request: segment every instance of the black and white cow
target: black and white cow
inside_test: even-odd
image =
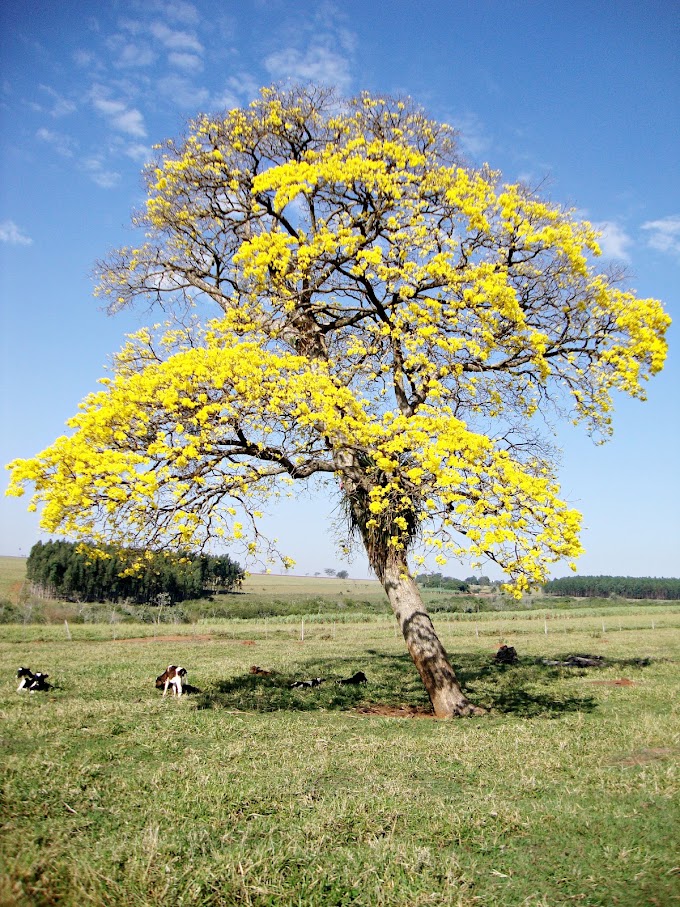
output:
[[[33,672],[30,668],[21,666],[17,671],[17,678],[20,681],[16,692],[18,692],[26,690],[30,692],[43,691],[48,691],[51,685],[47,682],[48,674],[41,672]]]
[[[300,680],[294,682],[290,685],[292,689],[313,688],[318,686],[325,682],[323,678],[318,677],[307,680]]]

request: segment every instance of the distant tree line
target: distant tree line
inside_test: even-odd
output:
[[[324,571],[325,575],[329,577],[333,577],[341,579],[346,579],[350,576],[347,570],[343,570],[337,571],[332,568],[325,568]],[[314,575],[320,575],[318,572]]]
[[[544,592],[553,595],[584,597],[608,597],[614,595],[632,599],[644,599],[675,600],[680,599],[680,579],[672,578],[605,576],[577,576],[554,579],[544,585]]]
[[[186,552],[143,551],[109,546],[96,549],[86,545],[60,541],[34,544],[27,561],[27,579],[33,584],[34,590],[48,597],[82,602],[125,601],[134,603],[169,604],[202,597],[206,592],[231,591],[239,588],[245,575],[240,565],[226,555],[216,556]]]
[[[432,573],[428,574],[419,574],[416,578],[416,582],[425,588],[432,588],[465,592],[469,591],[469,586],[468,581],[464,581],[450,576],[444,576],[440,573]],[[476,578],[473,578],[476,584]]]

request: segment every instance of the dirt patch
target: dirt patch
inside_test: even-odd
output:
[[[134,643],[153,642],[173,642],[171,643],[181,642],[211,641],[213,637],[205,634],[191,635],[193,636],[179,635],[155,636],[124,638],[119,638],[113,641],[120,643],[126,643],[130,642]]]
[[[626,678],[621,678],[613,680],[589,680],[588,683],[596,685],[630,686],[636,685],[636,682]]]
[[[16,581],[11,584],[10,588],[9,593],[14,604],[19,604],[22,590],[23,590],[24,582],[22,581]]]
[[[431,709],[423,707],[405,705],[397,706],[392,706],[380,704],[367,704],[351,710],[358,714],[364,716],[391,717],[400,718],[425,718],[434,719],[435,717]]]
[[[676,748],[660,747],[655,748],[644,748],[625,755],[620,756],[612,760],[612,764],[626,765],[628,766],[649,764],[648,763],[673,757],[677,754]]]

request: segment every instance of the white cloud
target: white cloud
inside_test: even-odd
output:
[[[184,51],[192,51],[199,54],[203,51],[203,47],[199,40],[190,32],[171,29],[163,23],[159,22],[153,22],[150,27],[150,33],[167,48],[171,50]]]
[[[228,78],[224,90],[213,96],[210,103],[213,110],[229,110],[243,105],[257,97],[261,85],[259,81],[247,72],[241,71]]]
[[[76,146],[75,142],[70,136],[43,127],[37,130],[36,137],[39,141],[49,144],[56,153],[63,157],[73,157]]]
[[[107,119],[113,128],[137,138],[142,138],[147,136],[142,114],[135,108],[128,107],[126,102],[111,100],[104,96],[106,91],[100,86],[95,86],[91,94],[91,98],[94,108]]]
[[[179,0],[172,2],[163,3],[162,8],[164,15],[186,25],[196,24],[199,20],[199,14],[196,8],[193,4]]]
[[[171,75],[158,80],[157,85],[160,92],[170,98],[177,107],[183,109],[197,110],[205,106],[209,100],[209,93],[207,89],[195,86],[191,81],[181,75]]]
[[[350,59],[333,49],[325,39],[311,44],[305,51],[292,47],[284,48],[268,56],[264,62],[265,67],[274,79],[306,82],[310,81],[329,86],[336,86],[342,91],[347,91],[351,82]]]
[[[601,234],[598,240],[602,253],[605,258],[615,259],[623,261],[630,261],[629,247],[633,244],[633,240],[620,225],[612,221],[603,221],[592,224]]]
[[[25,234],[18,225],[11,220],[0,221],[0,241],[14,245],[31,245],[33,242],[32,238]]]
[[[93,182],[101,188],[108,189],[113,188],[120,182],[120,174],[114,171],[106,170],[101,159],[96,157],[92,157],[83,162],[83,167],[89,175]]]
[[[225,89],[224,91],[214,97],[211,101],[211,110],[221,111],[225,110],[228,111],[242,106],[241,102],[238,96],[228,89]]]
[[[449,122],[458,132],[458,139],[460,146],[465,153],[476,158],[485,153],[491,145],[491,141],[480,118],[475,113],[467,113],[456,116]]]
[[[103,54],[98,54],[92,51],[80,48],[73,52],[72,57],[74,63],[78,68],[86,71],[91,76],[98,74],[101,79],[107,71],[108,61]]]
[[[114,42],[118,51],[117,65],[124,68],[143,67],[152,65],[157,59],[156,55],[151,48],[137,42]]]
[[[680,215],[671,215],[654,221],[648,221],[641,226],[643,230],[649,231],[649,235],[648,242],[649,246],[660,251],[676,254],[680,254]]]
[[[200,57],[194,54],[179,52],[171,52],[168,57],[169,63],[174,66],[185,71],[197,72],[203,69],[203,63]]]
[[[135,161],[141,163],[146,163],[151,157],[151,149],[145,145],[137,143],[133,143],[125,147],[124,152],[125,155]]]
[[[51,102],[51,106],[48,110],[49,114],[56,118],[68,115],[72,113],[77,109],[75,103],[65,98],[50,86],[40,84],[41,91],[48,95]]]
[[[161,13],[164,18],[173,20],[184,25],[194,25],[198,23],[200,18],[197,8],[191,3],[180,0],[145,0],[143,7],[146,11],[150,10],[156,13]]]
[[[74,62],[80,67],[86,68],[92,65],[96,60],[95,54],[89,51],[80,49],[74,52],[73,57]]]

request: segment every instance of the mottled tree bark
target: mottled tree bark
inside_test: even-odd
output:
[[[430,698],[436,718],[448,718],[483,714],[484,710],[469,702],[462,691],[444,648],[436,634],[431,619],[425,608],[418,588],[405,564],[397,561],[388,563],[384,571],[382,582],[393,610],[401,628],[407,647]]]

